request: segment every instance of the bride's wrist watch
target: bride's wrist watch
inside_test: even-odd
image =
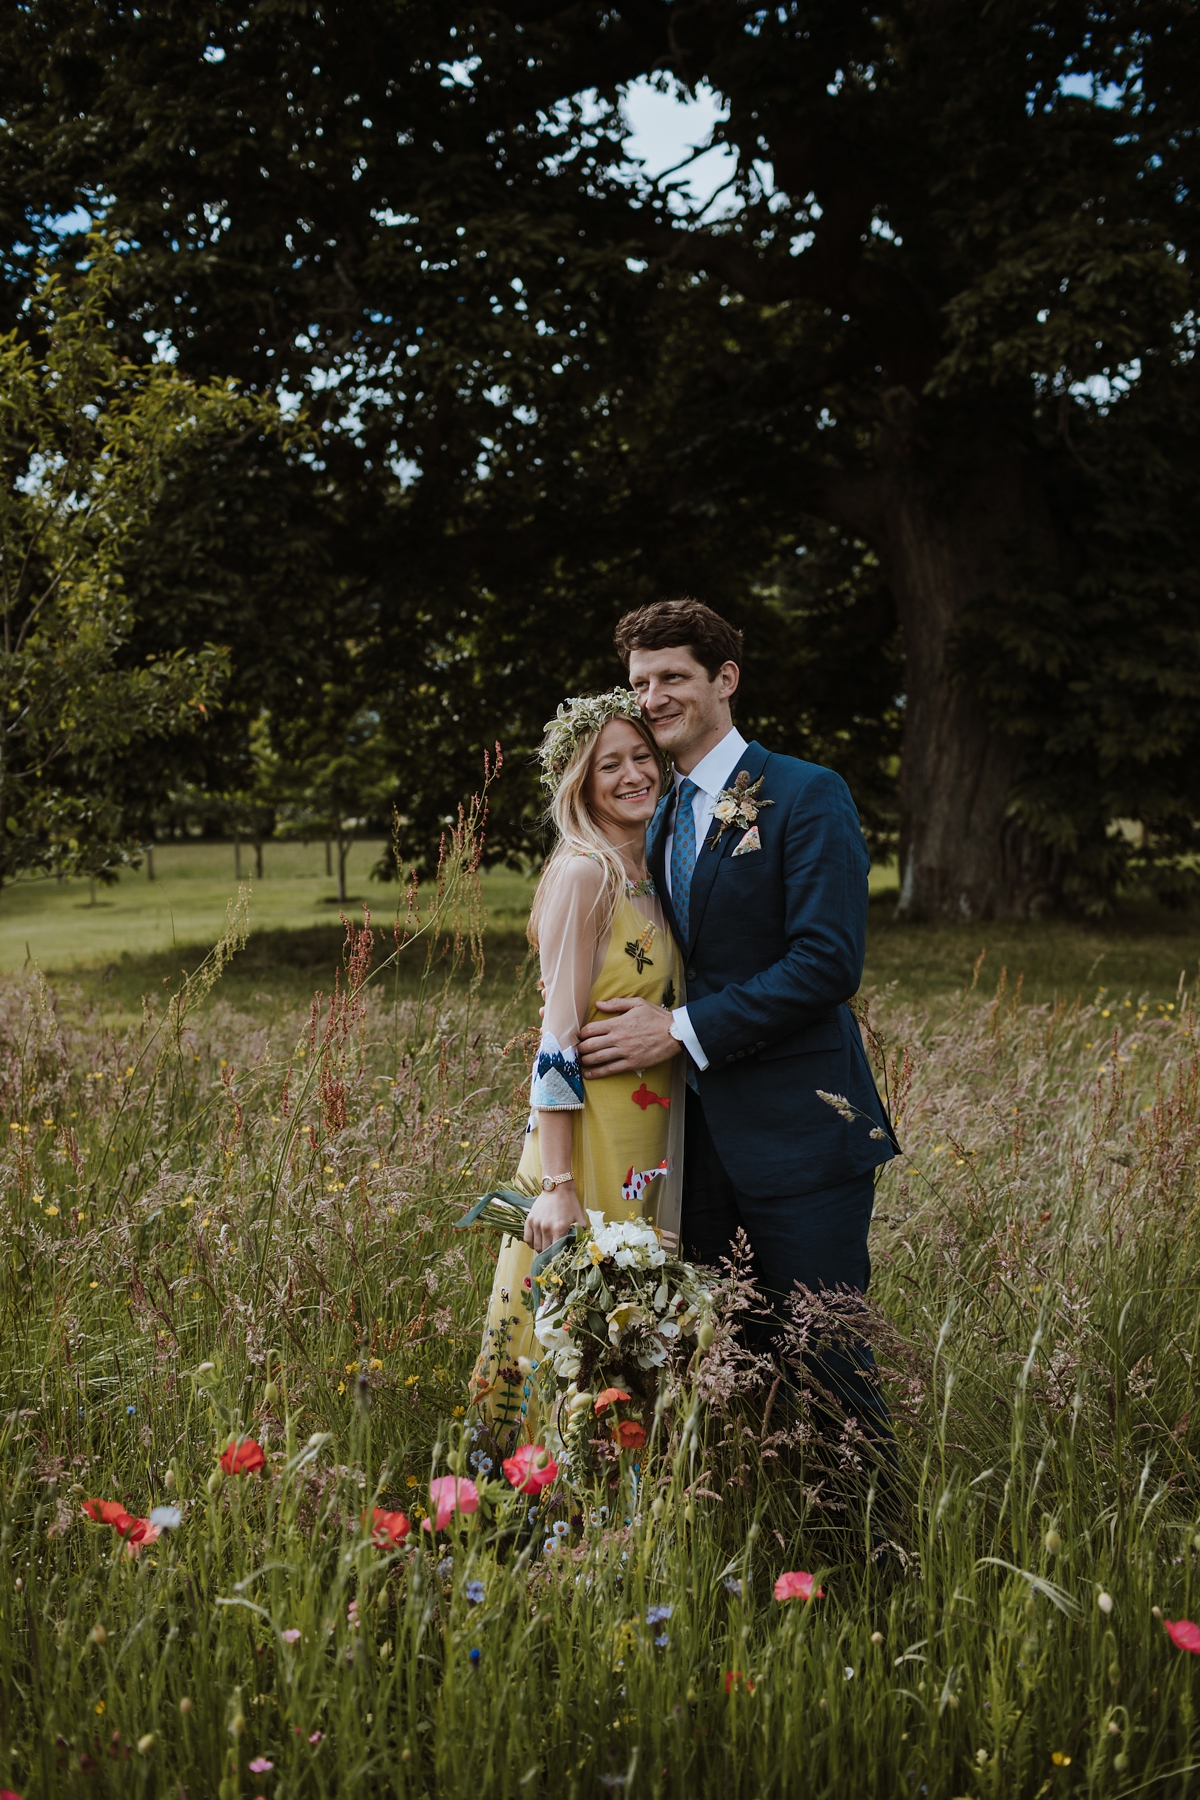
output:
[[[559,1186],[567,1184],[573,1180],[573,1174],[570,1170],[565,1173],[554,1176],[543,1176],[541,1186],[544,1193],[550,1194]]]

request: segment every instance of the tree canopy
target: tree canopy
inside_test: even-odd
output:
[[[281,423],[272,406],[221,383],[192,384],[167,362],[136,366],[118,354],[105,315],[117,271],[111,249],[97,238],[85,280],[71,286],[54,274],[38,282],[30,317],[38,328],[38,349],[9,332],[0,341],[0,709],[0,882],[31,870],[108,877],[131,847],[117,776],[122,758],[144,750],[147,740],[196,731],[216,701],[227,672],[227,653],[214,643],[148,655],[136,665],[120,658],[131,634],[131,612],[121,571],[122,550],[150,513],[167,469],[199,442],[235,435],[263,435]]]
[[[610,626],[627,604],[694,591],[749,631],[741,721],[775,747],[827,760],[847,774],[877,844],[900,834],[903,908],[911,917],[1101,904],[1133,870],[1181,891],[1196,847],[1200,624],[1194,508],[1195,9],[1179,0],[957,6],[914,0],[885,14],[854,4],[682,0],[471,6],[377,0],[298,7],[58,1],[19,8],[4,25],[3,268],[17,324],[34,251],[76,253],[50,223],[79,204],[127,245],[125,342],[163,341],[199,381],[218,374],[301,400],[321,434],[319,454],[298,461],[264,441],[200,458],[126,557],[139,655],[196,644],[217,613],[235,670],[220,740],[172,753],[210,786],[246,787],[252,721],[267,707],[282,738],[336,695],[393,775],[411,853],[430,843],[494,737],[519,753],[564,693],[615,679]],[[737,158],[726,203],[699,208],[680,177],[653,180],[628,162],[620,94],[639,78],[723,97],[716,139]],[[509,754],[493,844],[511,852],[528,843],[536,790]]]

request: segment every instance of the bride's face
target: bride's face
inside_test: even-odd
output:
[[[618,832],[635,824],[646,824],[653,816],[660,795],[660,772],[657,758],[636,728],[625,720],[611,720],[604,727],[598,738],[584,788],[584,797],[593,821],[602,830],[617,828]]]

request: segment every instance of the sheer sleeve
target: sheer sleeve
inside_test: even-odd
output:
[[[585,1021],[602,937],[606,940],[604,895],[605,875],[602,865],[586,856],[575,857],[557,867],[539,924],[539,955],[545,995],[543,1030],[532,1076],[531,1105],[536,1110],[578,1110],[584,1106],[584,1091],[577,1050],[580,1029]]]

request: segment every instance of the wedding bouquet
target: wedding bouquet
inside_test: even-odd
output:
[[[587,1466],[605,1462],[646,1442],[648,1424],[665,1379],[712,1336],[713,1291],[695,1268],[667,1252],[654,1228],[641,1219],[607,1223],[600,1212],[589,1212],[590,1232],[578,1227],[575,1240],[541,1269],[534,1333],[545,1354],[538,1368],[540,1395],[567,1463],[577,1478]]]

